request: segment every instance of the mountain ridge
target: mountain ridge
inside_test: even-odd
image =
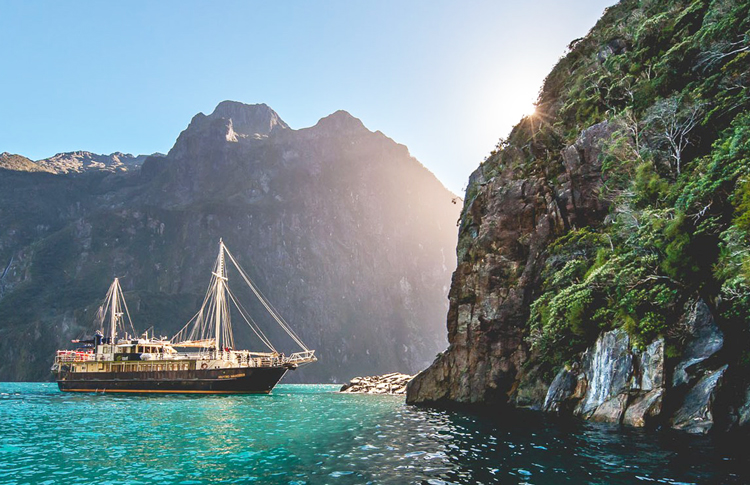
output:
[[[0,283],[0,349],[12,357],[0,367],[0,379],[43,379],[48,376],[43,360],[68,339],[91,330],[90,318],[111,277],[119,276],[137,325],[155,325],[159,334],[178,330],[191,315],[201,296],[219,238],[223,238],[235,256],[307,345],[320,351],[321,362],[289,377],[310,382],[343,381],[363,371],[419,370],[446,344],[438,328],[447,308],[446,294],[453,265],[458,207],[450,201],[454,196],[402,146],[381,134],[362,129],[340,132],[328,128],[291,130],[268,106],[250,107],[263,116],[240,112],[250,105],[234,103],[221,108],[242,119],[236,132],[234,118],[196,114],[165,157],[147,157],[140,170],[123,172],[92,171],[75,175],[50,175],[43,185],[21,172],[0,176],[0,224],[10,229],[0,236],[0,260],[10,268]],[[268,135],[246,136],[258,119]],[[364,127],[351,116],[339,113],[333,120]],[[283,340],[285,335],[271,331],[269,337]],[[251,345],[246,335],[238,342]]]

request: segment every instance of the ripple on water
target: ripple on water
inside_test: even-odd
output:
[[[703,483],[707,481],[726,484],[750,483],[749,477],[741,468],[742,460],[714,443],[680,435],[614,432],[612,428],[582,423],[550,423],[537,415],[523,414],[502,421],[403,405],[402,397],[335,394],[336,386],[281,385],[269,396],[128,396],[61,394],[53,384],[0,384],[0,484],[81,482],[90,483],[149,483],[195,485],[209,483],[311,484],[324,483],[351,484],[458,484],[489,483],[547,485],[565,483]]]

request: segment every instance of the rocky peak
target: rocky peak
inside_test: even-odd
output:
[[[221,118],[231,120],[232,129],[236,135],[253,137],[257,135],[262,136],[268,136],[274,129],[288,129],[289,127],[279,116],[275,111],[265,104],[254,104],[252,105],[234,101],[227,101],[220,102],[212,113],[207,118],[211,119]]]
[[[41,167],[26,157],[8,152],[4,152],[0,154],[0,169],[4,169],[8,170],[17,171],[34,172],[47,171],[45,168]]]
[[[251,105],[233,101],[220,102],[210,115],[199,113],[193,117],[189,125],[179,136],[173,148],[169,151],[169,156],[177,159],[184,158],[189,153],[201,148],[208,149],[217,149],[223,146],[228,142],[235,143],[244,140],[250,141],[266,139],[273,132],[285,131],[290,128],[279,116],[275,111],[265,104],[257,104]]]
[[[319,120],[317,124],[310,129],[316,133],[333,134],[346,134],[348,135],[360,133],[367,133],[371,132],[365,126],[360,119],[356,118],[346,111],[339,110]]]

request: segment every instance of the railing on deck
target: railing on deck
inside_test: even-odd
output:
[[[93,361],[95,358],[93,353],[87,352],[74,351],[58,350],[56,356],[56,361],[61,362]]]
[[[198,360],[223,360],[231,362],[235,362],[241,366],[258,367],[272,367],[287,364],[300,365],[317,361],[313,350],[294,353],[287,357],[278,353],[242,352],[221,351],[217,353],[204,353],[148,354],[153,357],[140,359],[147,362],[151,361]],[[112,359],[111,354],[96,354],[89,352],[58,350],[56,356],[55,363],[70,362],[97,361],[108,361]]]
[[[307,351],[294,353],[290,355],[286,362],[299,365],[306,363],[311,363],[317,361],[317,359],[314,355],[315,350],[309,350]]]

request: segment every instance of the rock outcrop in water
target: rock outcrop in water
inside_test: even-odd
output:
[[[450,347],[408,385],[407,403],[438,405],[518,406],[633,426],[662,425],[698,434],[746,427],[750,419],[750,374],[748,368],[750,305],[750,189],[746,176],[750,171],[750,73],[746,68],[750,6],[742,2],[643,2],[624,0],[609,9],[588,36],[570,45],[570,51],[548,75],[539,97],[536,113],[523,119],[469,179],[460,226],[457,269],[452,280],[447,326]],[[742,88],[726,89],[740,79]]]
[[[140,170],[114,171],[97,170],[68,175],[0,170],[0,351],[5,357],[0,364],[0,380],[46,380],[54,350],[93,329],[97,307],[113,276],[119,276],[138,331],[154,325],[156,334],[173,335],[199,308],[219,239],[223,239],[245,269],[308,346],[317,350],[320,361],[285,377],[312,382],[342,382],[354,376],[400,368],[416,373],[446,345],[441,329],[447,308],[446,295],[455,260],[456,222],[461,207],[452,203],[453,195],[399,143],[366,128],[361,121],[340,110],[311,127],[294,131],[269,106],[222,102],[211,115],[197,114],[165,157],[148,157]],[[274,322],[259,319],[271,340],[287,353],[296,349]],[[234,324],[237,347],[259,348],[241,319]],[[250,305],[249,312],[262,315],[265,311]],[[237,294],[247,306],[251,296]]]
[[[634,346],[626,331],[619,329],[601,334],[593,347],[587,350],[572,368],[562,368],[551,383],[541,409],[548,412],[569,413],[591,420],[641,427],[651,424],[669,424],[674,428],[694,433],[707,433],[714,424],[714,402],[728,365],[701,365],[722,348],[722,335],[705,303],[699,299],[687,312],[684,322],[689,339],[678,363],[673,366],[671,383],[665,377],[665,342],[663,338],[657,339],[641,350]],[[664,406],[665,398],[672,401]]]
[[[415,376],[398,373],[391,373],[378,376],[355,377],[341,387],[340,392],[345,393],[385,394],[390,394],[401,395],[406,394],[406,386]]]

